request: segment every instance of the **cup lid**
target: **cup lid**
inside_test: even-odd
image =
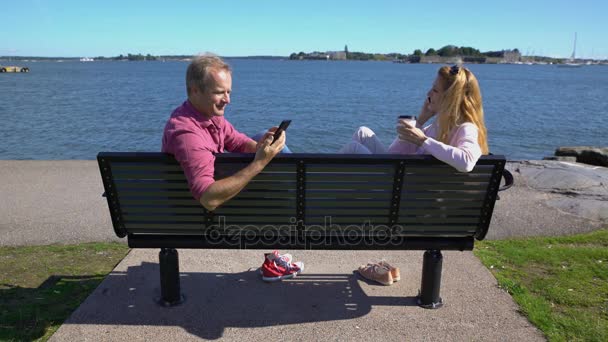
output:
[[[399,119],[408,119],[412,120],[410,119],[416,120],[416,116],[408,115],[401,115],[400,114]]]

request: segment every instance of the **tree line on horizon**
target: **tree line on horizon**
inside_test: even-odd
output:
[[[420,49],[415,49],[412,55],[417,56],[429,56],[452,57],[460,56],[483,57],[504,57],[504,54],[510,52],[520,54],[519,50],[516,48],[512,50],[489,51],[485,52],[479,52],[481,51],[472,47],[459,47],[452,45],[447,45],[437,50],[430,48],[423,54]]]
[[[414,62],[424,56],[455,57],[460,56],[484,58],[491,57],[504,57],[505,53],[514,53],[520,55],[520,52],[517,48],[510,50],[490,51],[484,52],[472,47],[460,47],[453,45],[447,45],[437,50],[431,47],[424,53],[419,49],[414,50],[412,54],[391,53],[385,54],[357,52],[350,52],[346,45],[344,49],[344,58],[337,59],[356,60],[393,60],[410,61]],[[328,52],[324,52],[315,51],[310,53],[301,52],[297,53],[293,53],[288,57],[293,60],[304,59],[327,59]],[[337,52],[329,52],[333,54]]]

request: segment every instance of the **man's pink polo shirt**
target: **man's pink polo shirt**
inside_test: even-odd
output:
[[[192,194],[197,201],[209,186],[214,183],[214,164],[215,158],[214,153],[221,153],[225,151],[234,152],[244,152],[247,144],[251,139],[244,134],[239,132],[222,116],[215,116],[209,119],[195,109],[187,99],[183,104],[174,110],[164,129],[162,144],[162,152],[173,154],[176,160],[180,163],[188,182]]]

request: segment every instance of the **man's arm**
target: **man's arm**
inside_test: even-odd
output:
[[[207,188],[200,198],[200,202],[207,210],[212,211],[239,193],[255,176],[261,172],[264,168],[283,148],[285,144],[285,134],[282,134],[277,141],[277,142],[271,145],[273,138],[272,133],[267,133],[262,141],[258,143],[255,157],[253,162],[232,176],[219,180],[215,182]]]
[[[244,152],[247,153],[255,153],[257,149],[258,142],[254,140],[250,140],[245,146],[245,148]],[[269,132],[273,132],[274,133],[278,128],[278,126],[274,126],[269,129]],[[262,137],[261,141],[265,140],[267,138],[267,134],[266,134]]]
[[[244,152],[247,153],[255,153],[257,148],[258,142],[251,140],[246,144]]]

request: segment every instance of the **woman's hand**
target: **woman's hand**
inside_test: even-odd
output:
[[[399,121],[397,128],[397,133],[400,139],[414,144],[417,146],[421,146],[427,138],[424,132],[420,129],[411,125],[404,121]]]

